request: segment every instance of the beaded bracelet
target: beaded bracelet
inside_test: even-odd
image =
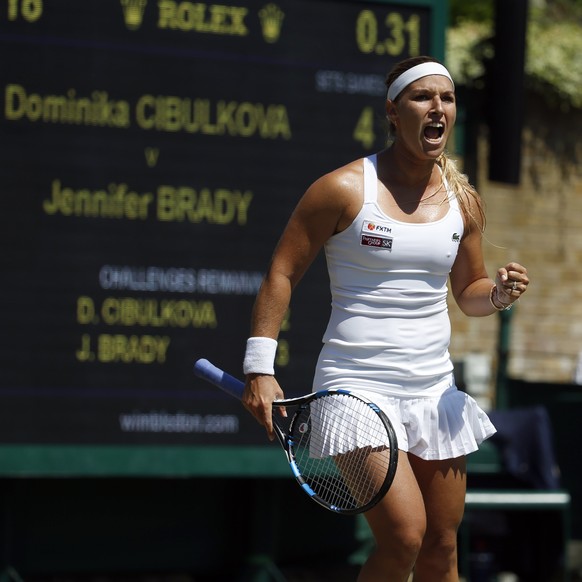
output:
[[[498,296],[497,299],[502,307],[498,307],[494,302],[493,298],[494,292],[496,296],[497,294],[497,286],[493,285],[490,291],[489,296],[489,300],[491,304],[496,311],[505,311],[509,310],[513,307],[513,303],[505,304],[504,305],[501,301],[500,302]]]

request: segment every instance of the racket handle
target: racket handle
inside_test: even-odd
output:
[[[220,388],[232,396],[240,400],[242,396],[244,388],[244,384],[240,381],[217,367],[207,360],[205,359],[198,359],[194,365],[194,373],[199,377],[211,383]]]

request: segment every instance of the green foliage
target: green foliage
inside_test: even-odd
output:
[[[558,104],[563,108],[571,107],[582,108],[582,60],[580,56],[582,52],[582,26],[574,21],[549,24],[545,25],[539,22],[530,22],[528,29],[528,48],[526,64],[526,73],[530,87],[543,93],[550,102]]]
[[[542,6],[538,8],[544,16],[553,20],[577,20],[579,21],[582,16],[582,0],[548,0],[541,2]],[[536,9],[536,4],[539,4],[539,0],[534,3],[534,9]]]
[[[450,21],[455,27],[459,22],[469,20],[475,22],[490,22],[493,20],[494,8],[494,4],[493,0],[482,0],[478,1],[470,0],[449,0]]]
[[[549,104],[564,109],[573,108],[582,109],[582,10],[582,0],[556,0],[530,10],[527,35],[526,70],[526,81],[529,89],[541,93]],[[493,20],[474,20],[458,18],[455,25],[447,30],[446,61],[456,82],[461,85],[478,88],[483,88],[486,63],[493,55],[492,37],[494,30]]]
[[[492,24],[467,20],[460,22],[457,26],[448,29],[446,40],[446,64],[456,84],[471,87],[482,88],[484,84],[485,62],[493,56],[493,49],[490,41],[492,33]]]

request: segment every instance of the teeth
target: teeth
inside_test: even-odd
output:
[[[429,127],[441,128],[445,126],[442,123],[438,122],[433,122],[428,124]]]

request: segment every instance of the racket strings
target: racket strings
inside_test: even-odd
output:
[[[330,507],[339,510],[356,510],[369,504],[380,493],[390,471],[391,444],[387,428],[378,412],[367,403],[352,395],[334,393],[314,400],[296,414],[291,429],[292,447],[296,464],[302,477],[318,498]]]

